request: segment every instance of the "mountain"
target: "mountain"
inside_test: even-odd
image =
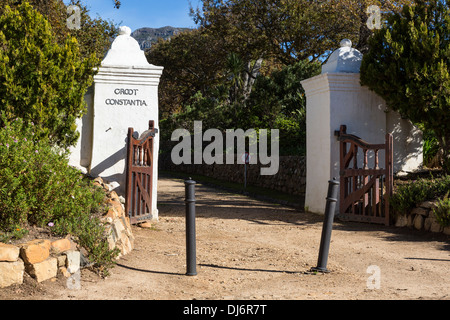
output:
[[[154,42],[155,44],[160,37],[166,40],[184,31],[192,30],[188,28],[177,28],[169,26],[160,28],[141,28],[134,31],[131,35],[133,38],[137,40],[142,50],[147,49],[151,47]]]

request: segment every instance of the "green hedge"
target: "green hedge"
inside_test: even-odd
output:
[[[85,248],[90,255],[90,259],[99,266],[110,267],[117,252],[109,250],[105,237],[105,229],[99,218],[104,208],[103,200],[106,194],[99,188],[95,188],[90,180],[84,177],[81,172],[68,165],[67,154],[61,150],[53,148],[47,139],[35,140],[36,135],[33,126],[26,126],[23,120],[18,118],[10,122],[3,118],[4,125],[0,130],[0,231],[3,235],[4,240],[8,234],[19,237],[29,225],[37,225],[43,227],[51,226],[51,232],[56,235],[64,236],[70,234],[78,238],[79,244]]]

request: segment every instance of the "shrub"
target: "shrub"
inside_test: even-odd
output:
[[[446,227],[450,226],[450,204],[449,193],[447,193],[444,198],[439,200],[435,209],[433,209],[433,213],[435,214],[436,218],[440,225],[444,227]]]
[[[442,177],[427,179],[423,178],[411,181],[405,184],[398,186],[394,194],[391,198],[390,202],[395,211],[399,213],[406,213],[419,204],[427,200],[433,200],[444,196],[450,189],[450,175],[446,175]]]
[[[62,147],[68,147],[76,143],[79,135],[77,131],[75,121],[86,111],[84,95],[93,80],[94,68],[98,63],[98,59],[93,55],[86,59],[82,58],[77,40],[69,36],[62,45],[58,44],[48,21],[26,1],[12,11],[7,5],[0,19],[0,108],[10,121],[17,117],[22,117],[26,123],[35,123],[35,134],[40,138],[48,138],[52,144],[56,144]]]
[[[81,172],[69,166],[66,152],[53,147],[47,139],[37,140],[33,126],[26,126],[23,120],[19,118],[9,122],[2,116],[5,125],[0,130],[0,230],[13,235],[20,236],[19,230],[25,229],[30,224],[37,225],[43,227],[52,222],[52,234],[63,236],[70,234],[78,238],[79,244],[87,250],[90,258],[97,266],[110,267],[113,259],[118,252],[109,250],[105,238],[105,229],[99,219],[103,206],[103,199],[105,195],[102,189],[93,187],[91,181],[83,176]]]
[[[450,72],[449,56],[450,42],[450,8],[446,1],[436,0],[428,1],[420,0],[411,5],[405,5],[401,12],[390,14],[384,27],[375,31],[369,42],[370,48],[363,58],[361,66],[361,83],[367,86],[385,100],[388,107],[398,112],[404,117],[409,119],[414,123],[423,125],[425,129],[433,131],[443,154],[442,165],[445,172],[450,173],[450,128],[448,124],[450,120]]]

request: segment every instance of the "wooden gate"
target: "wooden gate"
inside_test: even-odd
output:
[[[369,144],[358,137],[346,133],[346,126],[342,125],[338,134],[338,138],[340,142],[340,200],[339,213],[338,217],[343,220],[376,223],[389,225],[389,199],[392,194],[393,186],[393,136],[387,133],[384,144]],[[384,168],[379,168],[379,150],[385,150],[385,155]],[[369,168],[368,159],[369,155],[373,156],[373,166]],[[359,155],[360,164],[362,159],[362,168],[358,168],[358,155]],[[362,154],[357,152],[362,149]]]
[[[149,129],[140,135],[139,139],[133,136],[134,131],[133,127],[128,129],[127,158],[126,195],[126,203],[125,207],[130,219],[130,223],[135,224],[152,219],[152,184],[153,158],[154,138],[158,130],[154,126],[154,121],[149,121]]]

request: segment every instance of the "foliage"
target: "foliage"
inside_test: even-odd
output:
[[[347,38],[358,44],[357,49],[364,48],[371,33],[367,26],[368,16],[366,12],[369,5],[377,4],[383,12],[399,10],[403,4],[412,2],[407,0],[398,1],[350,0],[336,0],[320,1],[298,0],[229,0],[225,1],[207,0],[202,0],[202,8],[191,8],[191,14],[196,22],[213,34],[225,40],[230,51],[238,53],[246,61],[254,60],[260,58],[274,57],[286,65],[311,57],[315,60],[328,55],[333,48],[337,48],[342,39]]]
[[[320,68],[319,61],[323,61],[339,44],[343,38],[349,38],[361,48],[367,44],[367,16],[366,9],[371,4],[379,5],[383,12],[395,11],[408,1],[380,1],[364,0],[360,1],[256,0],[230,0],[224,1],[202,0],[199,8],[191,8],[191,16],[198,25],[198,29],[175,36],[169,41],[160,41],[145,53],[150,63],[163,66],[165,70],[160,83],[160,122],[162,135],[168,137],[173,130],[180,127],[189,129],[194,120],[203,120],[204,128],[267,128],[280,129],[281,154],[297,154],[305,152],[305,97],[299,81],[317,74]]]
[[[306,147],[306,101],[305,94],[300,81],[316,75],[320,72],[320,64],[304,60],[275,72],[268,76],[259,75],[256,80],[252,93],[246,101],[238,98],[230,102],[230,91],[239,92],[240,83],[234,78],[239,77],[239,69],[228,72],[235,75],[226,82],[211,88],[204,96],[200,91],[192,97],[191,102],[184,111],[173,115],[164,120],[160,124],[162,128],[162,140],[170,140],[170,135],[173,130],[181,127],[192,131],[193,119],[203,121],[203,130],[214,128],[224,131],[229,128],[254,129],[280,129],[280,151],[282,155],[304,154]],[[239,58],[233,57],[234,63],[239,65]]]
[[[62,0],[27,0],[33,8],[41,13],[47,20],[51,26],[53,34],[56,40],[60,45],[64,45],[67,38],[71,36],[76,38],[78,42],[81,56],[86,59],[90,57],[93,52],[98,58],[102,58],[109,47],[112,39],[117,35],[117,26],[111,22],[103,20],[99,17],[93,18],[89,15],[89,11],[85,5],[79,0],[71,0],[69,4],[77,5],[80,9],[80,30],[74,29],[70,30],[67,25],[67,18],[69,17],[66,6]],[[12,0],[2,0],[0,3],[0,14],[3,14],[7,6],[14,9],[18,7],[22,1]]]
[[[450,175],[445,175],[438,178],[433,178],[427,179],[423,178],[416,180],[409,181],[409,182],[398,186],[391,198],[390,202],[395,211],[401,213],[406,213],[419,204],[424,201],[437,199],[444,196],[450,189]]]
[[[150,63],[164,67],[164,72],[161,78],[159,89],[160,118],[164,119],[172,114],[176,112],[184,111],[184,108],[192,102],[194,96],[199,92],[203,95],[206,95],[207,91],[221,82],[224,76],[223,73],[225,61],[224,53],[219,40],[211,37],[201,30],[194,30],[187,32],[183,32],[172,38],[170,41],[161,39],[155,44],[146,53],[147,58]]]
[[[439,162],[439,159],[435,158],[440,156],[439,149],[439,143],[437,138],[432,130],[423,130],[423,153],[424,165],[428,167],[435,167],[435,163],[433,162]]]
[[[450,226],[450,201],[449,194],[448,191],[444,198],[439,200],[437,204],[437,207],[433,209],[433,213],[434,213],[439,224],[443,226],[444,227],[446,227]]]
[[[434,132],[443,153],[443,165],[447,172],[450,172],[450,117],[450,76],[449,72],[450,34],[450,11],[448,5],[442,1],[416,1],[415,6],[405,6],[401,12],[389,15],[386,26],[375,32],[370,41],[370,50],[363,58],[361,69],[361,82],[379,95],[384,98],[388,106],[413,122],[418,124],[422,124],[426,130],[430,130]]]
[[[100,188],[94,188],[89,180],[85,179],[79,171],[69,166],[66,153],[51,146],[47,139],[38,139],[33,125],[27,126],[22,119],[18,118],[10,122],[2,117],[5,124],[0,130],[0,229],[3,233],[18,237],[23,236],[25,230],[29,224],[43,227],[53,222],[52,233],[62,236],[70,234],[77,237],[81,246],[85,247],[93,261],[98,265],[109,267],[116,252],[109,250],[104,236],[105,230],[95,213],[101,213],[103,201],[105,194]]]
[[[113,23],[112,21],[108,21],[101,19],[101,17],[92,18],[89,14],[89,10],[83,3],[81,0],[71,0],[70,4],[77,5],[80,9],[81,16],[80,23],[81,21],[80,29],[67,30],[67,25],[65,24],[68,35],[76,38],[79,44],[81,56],[87,59],[92,53],[99,59],[98,66],[100,65],[100,61],[104,56],[110,47],[112,39],[114,39],[118,34],[118,25]],[[115,0],[117,10],[119,7],[121,2]]]
[[[246,104],[246,108],[242,108],[238,118],[239,125],[245,128],[257,127],[262,128],[271,128],[280,130],[280,151],[281,155],[285,155],[304,154],[306,150],[306,99],[304,90],[300,82],[304,80],[319,74],[321,69],[320,64],[307,59],[285,67],[278,71],[274,71],[270,76],[266,76],[260,75],[257,79],[251,95]]]
[[[51,143],[63,147],[67,147],[74,144],[78,137],[75,120],[81,116],[85,110],[84,94],[92,82],[94,73],[94,67],[98,62],[93,54],[87,59],[81,58],[78,44],[76,38],[66,38],[64,45],[58,45],[49,24],[42,15],[33,9],[28,3],[25,2],[14,10],[6,6],[3,14],[0,18],[0,78],[0,110],[5,112],[8,119],[22,117],[28,123],[34,122],[37,138],[49,138]]]

